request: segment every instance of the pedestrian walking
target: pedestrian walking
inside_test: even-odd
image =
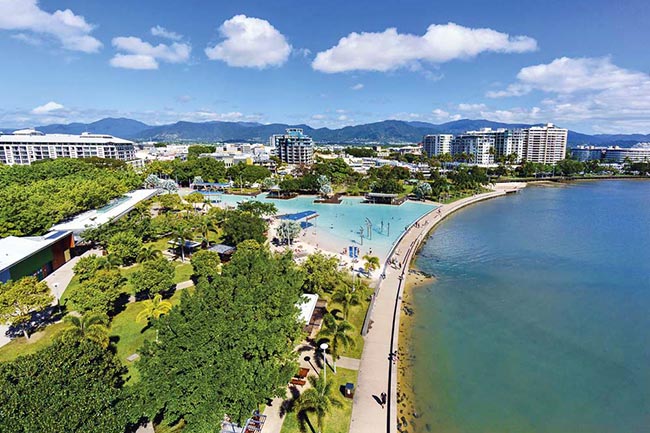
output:
[[[381,394],[382,408],[384,408],[384,406],[387,402],[387,394],[384,392],[382,393]]]

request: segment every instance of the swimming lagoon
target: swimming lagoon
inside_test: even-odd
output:
[[[312,210],[317,212],[318,217],[309,221],[312,225],[305,230],[314,237],[320,248],[334,252],[340,252],[349,246],[359,246],[359,257],[369,253],[378,256],[384,260],[395,243],[408,226],[437,206],[427,203],[408,201],[399,206],[363,203],[363,197],[344,197],[341,204],[333,204],[313,203],[317,196],[299,196],[289,200],[267,199],[265,193],[255,196],[248,196],[217,194],[205,194],[211,198],[230,206],[235,206],[241,201],[252,200],[274,203],[278,210],[277,215],[290,214]],[[369,237],[367,221],[372,224]],[[363,240],[360,235],[362,229],[364,233]]]

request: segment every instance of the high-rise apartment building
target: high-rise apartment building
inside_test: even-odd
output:
[[[126,161],[136,160],[134,142],[102,134],[83,133],[79,135],[59,134],[47,134],[31,129],[15,131],[11,134],[0,135],[0,163],[11,165],[28,165],[35,161],[60,158],[79,158],[94,157],[118,159]]]
[[[313,164],[314,144],[312,138],[304,134],[302,129],[298,128],[288,128],[285,134],[277,134],[270,137],[270,145],[275,149],[275,153],[280,159],[280,160],[289,164],[304,165],[309,165]]]
[[[551,122],[543,126],[534,126],[524,130],[526,135],[523,158],[532,162],[550,164],[554,164],[565,158],[568,130],[554,126]]]
[[[568,130],[556,127],[552,124],[521,129],[497,129],[485,128],[475,131],[469,131],[454,137],[448,134],[428,135],[423,138],[424,149],[429,155],[429,148],[434,152],[438,147],[442,136],[449,137],[449,150],[452,155],[465,154],[469,156],[469,162],[484,165],[494,164],[500,160],[507,159],[511,162],[519,163],[525,160],[538,163],[554,164],[565,157]]]
[[[454,137],[451,143],[451,151],[452,155],[460,155],[465,154],[468,158],[468,162],[481,165],[488,165],[494,163],[494,157],[495,137],[490,130],[483,130],[479,131],[468,131],[467,133],[458,135]]]
[[[423,150],[429,157],[443,155],[441,154],[451,153],[451,143],[454,135],[448,134],[434,134],[432,135],[425,135],[423,138]]]

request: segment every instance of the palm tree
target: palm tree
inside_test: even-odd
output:
[[[331,394],[332,381],[326,382],[323,376],[309,376],[308,379],[310,383],[311,387],[303,392],[298,398],[296,402],[296,413],[302,433],[306,431],[307,413],[311,412],[316,414],[318,430],[319,433],[323,431],[324,421],[325,416],[335,407],[342,407],[342,403]]]
[[[103,313],[89,312],[80,317],[72,315],[65,316],[65,322],[70,323],[73,327],[67,331],[68,335],[85,338],[99,344],[104,348],[107,348],[109,344],[108,330],[107,326],[109,322],[108,316]]]
[[[336,302],[339,302],[343,308],[344,318],[347,319],[350,307],[354,305],[358,305],[360,302],[360,295],[358,291],[356,291],[354,287],[346,284],[343,284],[336,289],[332,295],[331,299]]]
[[[350,323],[345,320],[338,321],[330,312],[324,316],[324,328],[319,332],[319,337],[324,337],[329,339],[330,352],[332,356],[334,372],[336,372],[336,360],[340,358],[340,353],[342,349],[346,349],[355,345],[355,341],[349,334],[349,332],[355,329]]]
[[[144,322],[148,321],[152,318],[157,319],[162,315],[167,314],[172,309],[172,305],[170,301],[162,299],[162,295],[156,294],[153,299],[143,301],[144,308],[136,317],[136,322]]]
[[[184,263],[185,256],[184,251],[185,253],[185,242],[192,237],[193,233],[189,228],[183,225],[178,225],[173,231],[173,236],[176,241],[181,253],[181,259]]]
[[[122,265],[123,263],[121,258],[114,254],[109,254],[106,256],[100,257],[97,261],[97,268],[100,269],[107,269],[105,270],[115,269]]]
[[[365,272],[369,273],[380,267],[380,260],[378,257],[369,255],[368,254],[363,256],[363,260],[367,261],[366,262],[364,266]]]
[[[156,259],[162,256],[161,251],[156,249],[152,246],[144,246],[141,250],[136,259],[138,263],[140,263]]]

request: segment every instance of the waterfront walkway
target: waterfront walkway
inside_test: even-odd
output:
[[[420,244],[436,224],[457,210],[471,204],[484,200],[498,197],[517,190],[526,184],[500,184],[492,191],[455,201],[433,210],[412,225],[395,246],[393,255],[387,259],[387,265],[393,257],[401,265],[397,267],[385,266],[385,278],[376,294],[374,304],[370,313],[370,323],[366,337],[360,364],[349,433],[397,433],[397,366],[390,360],[390,354],[398,350],[398,334],[402,292],[410,263]],[[379,398],[384,391],[389,395],[385,409],[378,403],[375,397]]]

